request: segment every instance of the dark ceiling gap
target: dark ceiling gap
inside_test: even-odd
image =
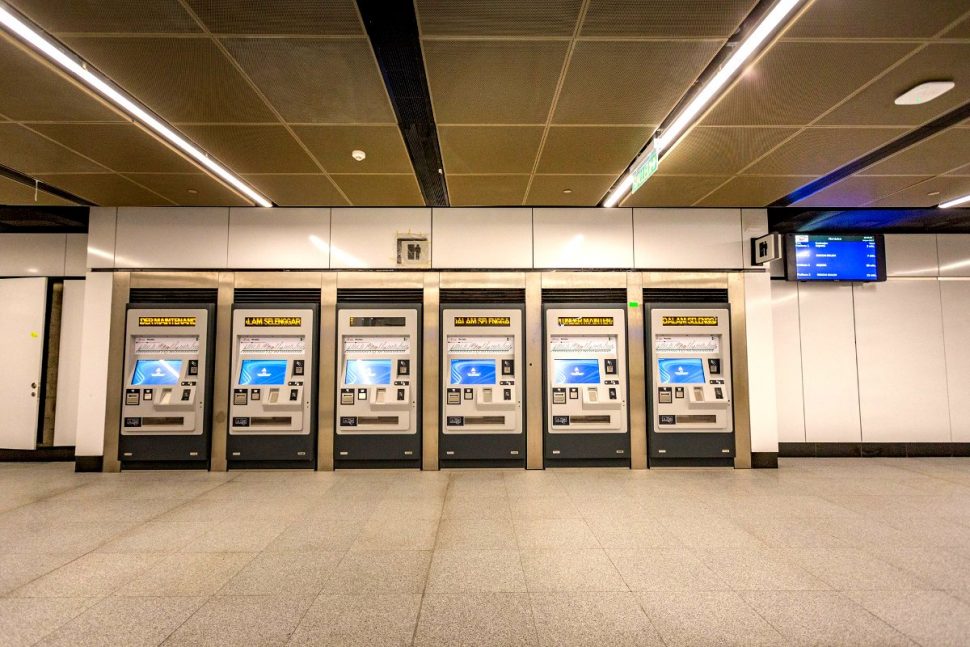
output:
[[[57,187],[31,177],[21,172],[7,166],[0,164],[0,177],[4,177],[34,189],[75,203],[84,206],[96,206],[96,204]]]
[[[439,141],[432,108],[429,86],[425,70],[417,19],[413,3],[409,1],[388,2],[381,0],[356,0],[367,33],[373,50],[426,205],[440,207],[449,205],[447,186]]]
[[[893,155],[917,144],[937,134],[970,118],[970,101],[917,128],[863,156],[805,185],[772,203],[770,207],[784,207],[792,205],[817,193],[840,181]]]

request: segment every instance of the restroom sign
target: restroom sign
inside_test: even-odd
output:
[[[263,316],[254,316],[250,317],[245,317],[244,324],[247,327],[298,327],[302,326],[302,317]]]
[[[579,316],[575,317],[558,317],[558,325],[562,327],[576,327],[599,326],[609,327],[614,325],[614,318],[610,316]]]
[[[456,316],[454,319],[454,327],[509,327],[511,323],[510,317],[506,316]]]
[[[661,323],[664,326],[718,326],[718,316],[701,316],[691,315],[689,316],[662,316]]]
[[[174,316],[140,316],[137,323],[141,327],[193,327],[197,325],[197,317],[191,316],[178,317]]]

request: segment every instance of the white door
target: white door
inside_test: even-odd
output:
[[[16,279],[0,279],[0,449],[36,449],[41,379],[45,340],[44,336],[46,316],[47,278],[20,278]]]

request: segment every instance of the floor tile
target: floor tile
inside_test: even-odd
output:
[[[734,592],[693,591],[689,592],[645,592],[637,594],[640,604],[668,647],[682,646],[689,647],[705,645],[717,646],[726,645],[785,645],[783,637]]]
[[[580,518],[573,519],[513,519],[513,525],[515,530],[517,543],[520,549],[583,548],[600,548],[599,543],[586,521]]]
[[[326,593],[354,594],[377,593],[421,593],[424,589],[431,558],[431,551],[348,551],[334,570],[323,588]]]
[[[19,554],[0,554],[0,597],[23,585],[44,575],[60,567],[74,559],[73,555],[67,554],[38,554],[27,557]]]
[[[173,552],[181,549],[200,535],[206,529],[207,524],[203,522],[158,522],[152,521],[139,526],[122,534],[98,548],[98,552],[113,553],[122,553]]]
[[[450,495],[445,501],[442,513],[442,519],[486,519],[511,518],[511,511],[509,499],[505,494],[474,495]]]
[[[426,590],[430,593],[512,592],[523,592],[527,591],[522,565],[518,551],[514,550],[487,550],[447,549],[435,551],[433,555]]]
[[[190,645],[215,645],[266,646],[286,644],[306,611],[313,602],[314,597],[246,596],[218,596],[210,599],[190,618],[175,631],[163,644],[167,646]]]
[[[185,552],[257,552],[264,549],[268,544],[281,534],[286,525],[275,519],[271,520],[260,518],[243,519],[226,520],[212,524],[199,536],[186,544],[181,550]]]
[[[59,568],[37,579],[14,591],[10,594],[17,597],[91,597],[109,595],[151,567],[159,558],[157,554],[112,554],[90,553]]]
[[[734,590],[824,590],[832,588],[796,564],[787,550],[756,547],[754,548],[716,548],[696,549],[695,552],[704,564],[714,572]]]
[[[892,565],[888,562],[873,556],[871,552],[856,548],[841,548],[836,547],[811,551],[793,550],[788,552],[798,564],[818,578],[838,590],[887,590],[930,589],[929,585],[915,576]]]
[[[279,595],[288,596],[317,595],[323,588],[326,581],[343,556],[344,551],[331,551],[327,552],[299,553],[288,552],[278,553],[269,552],[259,554],[247,564],[218,591],[218,595]]]
[[[415,647],[523,647],[539,645],[528,593],[478,593],[455,595],[446,595],[429,593],[424,596],[414,640]]]
[[[941,591],[859,591],[845,593],[849,597],[882,620],[922,645],[945,646],[966,646],[970,640],[970,605]]]
[[[682,542],[655,519],[643,518],[624,518],[591,516],[586,518],[586,522],[600,545],[605,548],[674,548],[682,546]]]
[[[872,647],[909,646],[913,644],[908,638],[889,625],[885,623],[841,593],[825,591],[773,591],[769,592],[740,592],[741,597],[749,604],[789,642],[796,645],[851,645],[861,647]]]
[[[512,517],[518,519],[562,519],[581,518],[581,514],[568,496],[543,496],[539,497],[522,497],[510,498],[509,501]]]
[[[531,602],[540,645],[561,645],[598,647],[604,645],[624,647],[663,645],[661,638],[640,607],[633,593],[531,593]]]
[[[366,519],[358,519],[304,520],[293,521],[285,530],[266,546],[265,550],[275,552],[304,552],[345,550],[350,548],[359,535],[366,523]]]
[[[438,524],[437,520],[410,519],[404,518],[388,518],[373,516],[364,526],[351,547],[352,550],[430,550],[434,548]]]
[[[44,638],[39,644],[46,646],[81,647],[99,647],[103,645],[132,646],[158,645],[163,641],[195,612],[205,601],[204,597],[130,598],[108,597]]]
[[[397,647],[411,644],[421,604],[421,594],[375,594],[354,596],[325,594],[318,597],[307,611],[291,638],[290,645],[333,647],[356,646],[378,646]]]
[[[686,549],[607,549],[607,554],[614,564],[631,590],[636,591],[708,591],[729,590],[729,585],[716,572],[705,566],[693,551]]]
[[[436,539],[436,548],[441,549],[513,549],[517,547],[515,532],[511,519],[501,518],[497,519],[442,519],[439,524]]]
[[[174,553],[164,558],[118,590],[116,594],[124,596],[206,596],[214,594],[221,588],[238,572],[256,556],[252,553]]]
[[[32,645],[71,620],[99,601],[99,598],[90,597],[82,598],[69,598],[63,597],[30,599],[12,598],[0,598],[0,643],[6,647],[16,647]]]
[[[581,591],[592,592],[615,591],[628,591],[629,589],[603,549],[562,550],[524,550],[520,552],[528,590],[533,592],[542,591]]]

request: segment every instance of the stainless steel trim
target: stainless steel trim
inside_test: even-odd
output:
[[[521,289],[526,287],[526,273],[522,272],[443,272],[439,274],[439,284],[441,289]]]
[[[310,288],[315,289],[321,287],[321,272],[315,271],[298,271],[288,272],[278,271],[274,272],[266,271],[235,271],[234,288]]]
[[[542,271],[541,276],[541,288],[627,288],[627,272],[588,272],[566,271]]]
[[[370,271],[351,272],[343,271],[337,273],[337,287],[341,289],[351,288],[422,288],[425,283],[425,272],[419,272],[379,271],[374,270]]]
[[[526,364],[526,419],[527,469],[544,469],[543,452],[543,409],[542,404],[544,389],[542,377],[542,356],[544,344],[542,336],[542,316],[541,301],[542,273],[532,272],[525,275],[526,302],[524,351]]]
[[[428,271],[424,276],[423,309],[422,426],[422,470],[435,471],[439,470],[438,444],[439,424],[439,369],[440,285],[439,274]]]
[[[317,469],[321,471],[334,471],[335,392],[336,348],[336,326],[337,273],[327,272],[320,276],[321,298],[319,344],[319,374],[318,412]]]
[[[751,422],[748,353],[746,330],[746,319],[744,277],[742,272],[728,274],[728,291],[731,308],[732,371],[735,422],[735,468],[750,469],[752,464],[751,449]]]
[[[628,356],[627,360],[628,372],[628,409],[630,420],[630,447],[631,469],[647,469],[647,423],[645,377],[645,354],[643,292],[643,276],[635,271],[627,274],[627,317],[628,335],[627,340]],[[638,303],[637,307],[629,307],[630,302]]]
[[[227,272],[209,271],[181,271],[153,272],[130,272],[130,285],[131,289],[138,288],[216,288],[220,287],[220,276]]]
[[[119,446],[121,405],[126,319],[126,310],[131,280],[131,272],[114,272],[112,279],[112,299],[110,307],[110,334],[107,361],[107,376],[104,426],[102,471],[107,472],[121,472],[121,463],[118,456]]]
[[[227,445],[231,354],[231,308],[234,297],[233,293],[235,280],[233,272],[219,272],[218,277],[218,290],[216,314],[216,329],[214,354],[212,406],[210,464],[210,471],[222,472],[228,470],[227,455]]]

